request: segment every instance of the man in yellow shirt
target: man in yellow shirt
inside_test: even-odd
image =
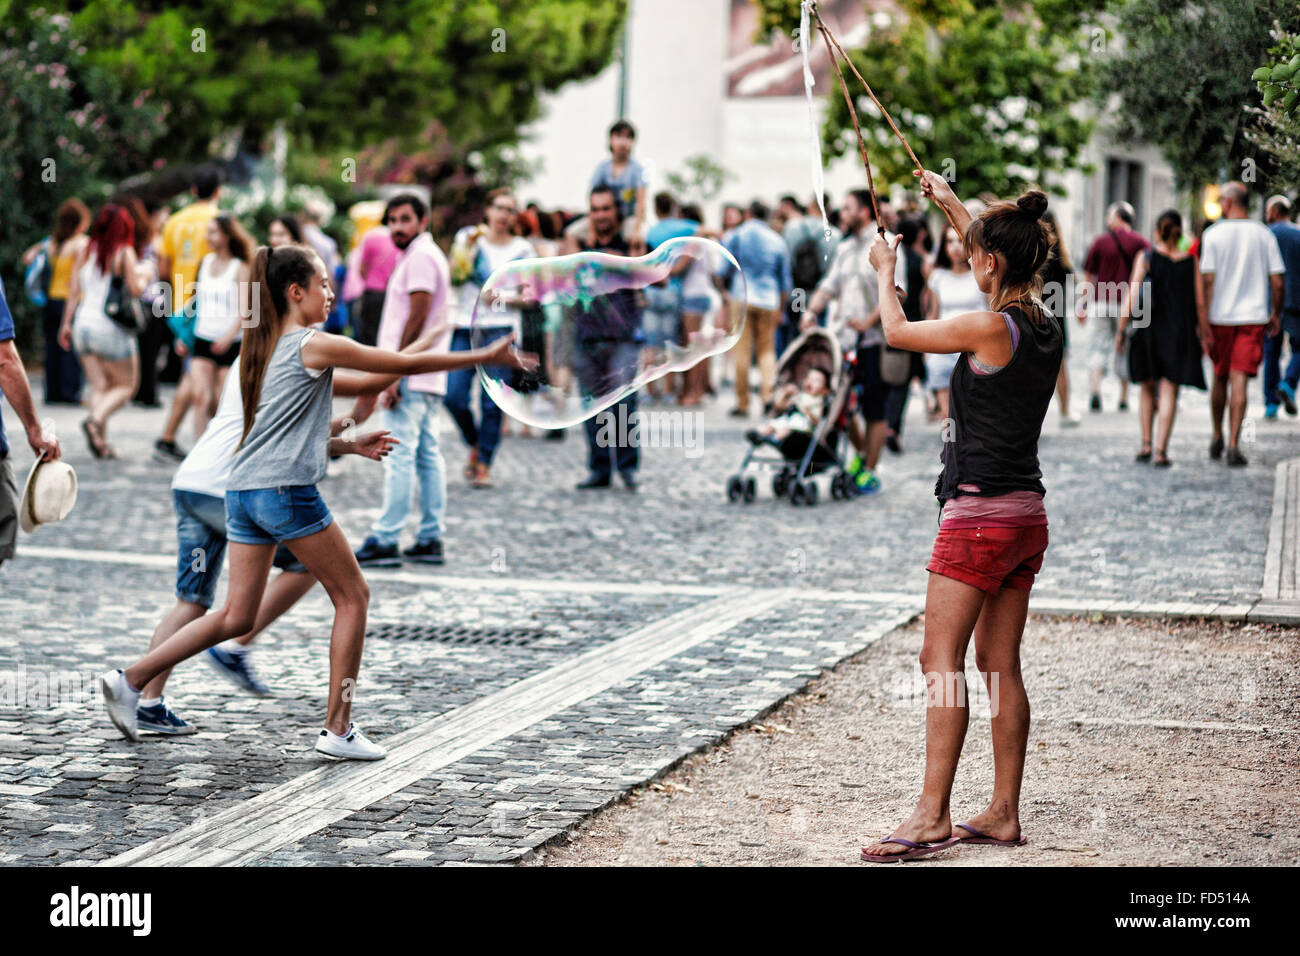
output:
[[[206,236],[209,224],[218,214],[218,202],[221,185],[220,171],[215,166],[205,165],[197,169],[191,191],[195,198],[193,202],[170,217],[163,230],[158,263],[160,280],[171,284],[171,310],[174,315],[183,312],[187,303],[194,293],[200,263],[209,250]],[[175,443],[175,435],[192,401],[192,385],[187,371],[178,386],[164,431],[155,442],[155,456],[161,460],[179,462],[186,456]],[[184,354],[184,346],[177,340],[176,347],[179,354]]]

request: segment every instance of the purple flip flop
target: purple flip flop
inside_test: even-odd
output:
[[[901,838],[886,837],[877,842],[898,844],[910,848],[904,852],[897,854],[869,854],[864,849],[861,853],[861,859],[866,862],[883,863],[892,863],[915,859],[933,853],[940,851],[961,842],[961,838],[951,837],[941,841],[918,843]]]
[[[972,836],[955,838],[959,843],[977,845],[1006,846],[1021,846],[1027,843],[1027,838],[1022,835],[1017,840],[1001,840],[991,837],[966,823],[957,823],[956,826],[968,831]]]

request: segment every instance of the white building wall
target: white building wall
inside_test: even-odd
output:
[[[651,169],[650,195],[663,186],[665,173],[682,170],[685,158],[705,153],[734,175],[705,214],[716,225],[722,200],[746,203],[757,196],[771,202],[790,191],[806,200],[813,192],[810,159],[810,134],[806,100],[801,97],[727,97],[726,84],[730,0],[630,0],[627,114],[638,130],[637,157]],[[544,117],[532,127],[522,150],[525,157],[542,162],[542,169],[518,190],[524,200],[572,210],[585,208],[587,183],[596,164],[607,155],[607,127],[617,118],[619,67],[617,62],[593,80],[571,84],[543,100]],[[1065,176],[1068,198],[1051,197],[1073,256],[1081,262],[1089,242],[1104,229],[1106,157],[1110,155],[1144,164],[1141,232],[1149,234],[1157,213],[1177,204],[1171,170],[1153,146],[1114,145],[1102,130],[1085,148],[1079,160],[1095,167],[1090,176],[1074,171]],[[855,150],[825,166],[825,186],[837,204],[847,189],[865,185],[865,176]],[[826,94],[836,91],[822,84],[814,90],[819,128],[824,114]]]

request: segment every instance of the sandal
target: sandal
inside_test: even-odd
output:
[[[864,847],[860,855],[862,861],[880,863],[891,863],[911,860],[943,850],[962,842],[960,838],[952,837],[942,840],[918,843],[901,838],[888,837],[880,839],[879,843],[894,843],[909,848],[905,851],[897,854],[869,854]]]
[[[97,459],[102,459],[106,457],[101,428],[88,417],[82,421],[80,426],[86,437],[92,455]]]
[[[1157,452],[1153,462],[1153,466],[1165,468],[1170,467],[1172,463],[1165,451],[1162,450]]]
[[[1150,445],[1145,445],[1135,457],[1135,461],[1140,462],[1146,462],[1152,460],[1152,449]]]

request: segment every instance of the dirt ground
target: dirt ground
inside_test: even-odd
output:
[[[1299,731],[1294,678],[1300,633],[1294,629],[1217,623],[1031,618],[1025,633],[1023,667],[1033,712],[1021,815],[1027,845],[1019,848],[960,846],[914,862],[908,866],[1295,864],[1300,860],[1300,829],[1295,826]],[[859,865],[859,847],[889,832],[909,813],[919,792],[924,758],[924,689],[917,664],[923,624],[919,621],[888,635],[758,721],[587,821],[563,844],[541,849],[529,865]],[[954,822],[984,810],[991,792],[992,765],[987,696],[971,694],[971,722],[953,793]],[[966,666],[974,677],[973,650]]]

